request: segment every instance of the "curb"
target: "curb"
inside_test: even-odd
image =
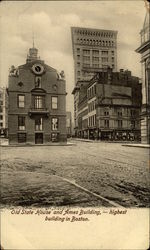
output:
[[[0,147],[39,147],[43,146],[41,147],[52,146],[76,146],[76,144],[74,143],[70,143],[66,144],[35,144],[31,145],[33,144],[22,145],[18,144],[20,145],[17,144],[13,145],[0,145]]]
[[[132,144],[123,144],[122,146],[128,147],[132,147],[143,148],[150,148],[150,145],[146,145],[138,144],[140,145]]]

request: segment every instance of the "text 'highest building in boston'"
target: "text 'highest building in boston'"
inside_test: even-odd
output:
[[[9,125],[9,140],[10,144],[22,143],[33,144],[47,144],[53,142],[66,142],[66,85],[63,70],[59,75],[56,70],[51,67],[47,65],[37,56],[38,50],[34,47],[29,49],[29,54],[27,57],[26,64],[22,65],[16,68],[12,65],[9,75],[9,84],[8,88],[9,98],[8,121]]]

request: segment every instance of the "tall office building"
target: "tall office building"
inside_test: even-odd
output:
[[[86,28],[76,27],[71,27],[72,39],[72,43],[74,63],[75,85],[78,88],[80,84],[78,81],[83,80],[89,80],[93,77],[94,73],[100,71],[105,70],[109,67],[113,69],[113,71],[117,71],[117,31]],[[77,90],[74,95],[74,113],[75,131],[78,127],[78,110],[79,96]]]
[[[144,143],[149,143],[150,145],[150,13],[148,10],[145,18],[143,27],[140,33],[141,37],[141,44],[139,48],[135,51],[141,54],[142,77],[142,104],[141,123],[141,142]]]

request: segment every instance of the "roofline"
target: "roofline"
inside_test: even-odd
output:
[[[77,29],[84,30],[95,31],[93,30],[98,31],[100,31],[98,32],[103,31],[104,33],[104,31],[108,32],[112,32],[117,34],[119,32],[115,30],[101,29],[93,28],[79,27],[72,26],[71,29],[72,30]]]

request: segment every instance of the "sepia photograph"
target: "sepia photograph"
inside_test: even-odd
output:
[[[110,0],[88,1],[2,1],[0,7],[1,18],[0,27],[1,31],[0,48],[0,139],[1,161],[0,179],[1,195],[0,205],[1,221],[1,231],[0,244],[2,249],[108,249],[119,250],[126,249],[147,250],[149,246],[149,228],[150,186],[149,182],[150,156],[150,3],[146,0]]]

